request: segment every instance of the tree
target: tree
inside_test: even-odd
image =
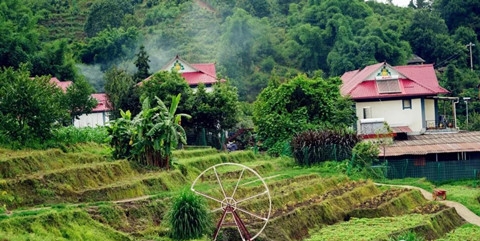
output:
[[[126,14],[133,14],[134,10],[130,0],[102,0],[94,2],[90,7],[89,11],[85,25],[84,30],[88,37],[92,37],[103,30],[109,27],[113,28],[117,28],[121,26],[123,19]]]
[[[134,26],[127,29],[121,28],[116,28],[106,29],[100,32],[94,37],[88,39],[86,44],[81,48],[79,55],[83,63],[90,64],[101,64],[101,70],[107,70],[122,58],[126,57],[131,58],[133,55],[133,50],[137,40],[138,35],[138,31]]]
[[[64,103],[69,111],[72,122],[76,119],[81,115],[90,113],[97,105],[97,100],[90,95],[94,93],[93,87],[84,79],[82,78],[75,81],[72,85],[68,87],[64,97]]]
[[[61,80],[76,80],[77,76],[77,70],[76,72],[75,62],[73,58],[72,51],[68,45],[67,40],[57,40],[50,43],[46,43],[42,49],[42,51],[37,52],[32,58],[31,62],[32,68],[31,72],[32,76],[50,75],[56,77]]]
[[[177,147],[180,142],[186,145],[186,135],[184,130],[180,124],[182,117],[191,118],[186,114],[176,114],[177,108],[180,101],[180,94],[172,98],[169,110],[157,96],[155,98],[157,102],[155,106],[151,107],[149,97],[144,99],[142,105],[142,110],[132,121],[130,112],[121,112],[122,118],[115,120],[109,128],[109,132],[112,137],[112,143],[116,153],[119,157],[126,156],[130,159],[135,160],[145,165],[149,165],[169,169],[170,165],[170,159],[173,150]],[[127,152],[120,149],[127,147],[127,145],[131,146],[131,151]]]
[[[137,57],[134,63],[137,68],[137,71],[134,76],[136,83],[138,83],[150,76],[149,70],[150,66],[149,66],[148,62],[150,62],[149,57],[146,51],[145,52],[145,48],[142,44],[138,53],[136,56]]]
[[[109,101],[109,106],[112,110],[111,114],[111,118],[115,119],[120,117],[120,109],[125,111],[130,110],[134,116],[140,112],[140,104],[138,95],[136,93],[136,88],[135,83],[131,75],[124,70],[114,67],[105,72],[105,91],[108,97]]]
[[[27,63],[30,61],[30,57],[38,50],[40,45],[39,38],[40,34],[36,28],[37,20],[32,11],[20,1],[14,0],[5,0],[0,2],[0,31],[1,35],[0,42],[0,67],[8,67],[19,68],[22,63]]]
[[[480,33],[480,18],[478,13],[478,9],[479,3],[475,0],[435,0],[433,6],[438,11],[444,20],[450,31],[455,31],[458,27],[463,26],[473,29],[476,33]]]
[[[178,72],[161,71],[156,73],[149,79],[141,82],[139,91],[140,95],[140,99],[142,103],[144,99],[148,98],[151,102],[151,106],[156,105],[156,97],[160,98],[167,106],[170,105],[170,101],[175,95],[181,94],[184,100],[182,104],[178,107],[180,112],[188,113],[189,108],[188,101],[192,94],[192,90],[189,86],[186,81]]]
[[[238,95],[236,89],[227,83],[218,83],[213,86],[213,92],[207,92],[205,87],[203,84],[199,86],[196,92],[194,93],[190,103],[191,109],[189,113],[193,116],[186,126],[192,126],[196,129],[205,128],[212,131],[227,130],[235,126],[237,122]]]
[[[296,133],[301,131],[323,127],[348,127],[355,123],[354,112],[351,101],[345,98],[340,95],[339,87],[341,82],[338,78],[323,79],[317,75],[311,79],[302,74],[282,84],[277,84],[271,80],[268,87],[263,90],[254,104],[254,122],[258,129],[257,131],[259,139],[263,141],[265,146],[271,148],[287,141]]]
[[[452,37],[448,33],[448,29],[444,21],[434,12],[426,10],[418,10],[414,13],[414,17],[410,26],[406,30],[403,37],[410,43],[413,52],[425,59],[427,63],[441,63],[455,55],[463,52],[463,46],[454,42]]]
[[[0,118],[2,121],[0,128],[0,133],[12,139],[21,143],[34,139],[45,140],[50,136],[54,123],[64,117],[68,113],[61,102],[63,95],[62,91],[54,84],[50,83],[50,77],[46,76],[40,77],[30,78],[30,74],[27,70],[24,64],[17,72],[11,68],[7,68],[0,71]]]

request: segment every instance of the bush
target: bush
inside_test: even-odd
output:
[[[361,140],[354,132],[346,130],[321,130],[319,131],[306,131],[296,135],[292,140],[291,145],[293,156],[297,163],[301,165],[310,165],[329,160],[333,160],[337,161],[351,158],[352,152],[352,148]]]
[[[184,240],[201,238],[203,234],[207,234],[211,227],[211,219],[206,204],[202,198],[190,191],[184,190],[174,201],[171,209],[167,214],[167,220],[171,227],[170,232],[170,238],[177,240]]]

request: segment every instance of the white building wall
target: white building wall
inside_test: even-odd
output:
[[[435,100],[433,99],[425,99],[425,121],[428,123],[433,123],[434,126],[436,118],[435,111]]]
[[[92,127],[103,126],[108,125],[109,119],[109,117],[108,112],[95,112],[97,113],[84,114],[79,117],[79,119],[75,119],[74,122],[74,126],[77,127]]]
[[[413,132],[408,134],[420,134],[423,130],[421,98],[411,99],[412,109],[403,109],[403,104],[402,100],[392,100],[364,102],[356,102],[356,113],[359,120],[364,119],[363,112],[364,114],[364,108],[370,108],[371,118],[383,118],[391,127],[400,126],[408,126]],[[433,102],[425,102],[425,105],[432,105],[427,108],[424,108],[429,110],[428,116],[432,115],[434,119],[434,109]],[[359,131],[360,129],[359,122],[358,120],[357,126]],[[426,117],[427,120],[430,117]]]

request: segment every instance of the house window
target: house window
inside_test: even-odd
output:
[[[372,118],[371,107],[364,107],[363,110],[363,119],[367,119]]]
[[[402,101],[403,105],[403,109],[412,109],[411,99],[405,99]]]
[[[401,90],[399,84],[398,79],[382,79],[380,80],[376,80],[377,87],[380,94],[397,93],[401,92]]]

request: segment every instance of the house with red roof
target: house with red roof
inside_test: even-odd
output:
[[[104,93],[95,93],[90,95],[97,100],[97,106],[93,109],[91,113],[81,115],[76,119],[74,121],[74,127],[89,127],[106,126],[110,120],[109,116],[111,109],[109,104],[107,95]]]
[[[438,96],[449,92],[439,85],[434,68],[432,64],[397,66],[392,66],[385,62],[382,62],[360,69],[347,72],[341,76],[342,81],[341,94],[349,97],[355,101],[356,114],[358,118],[357,129],[358,133],[367,137],[378,134],[375,132],[382,128],[385,122],[388,124],[394,134],[410,135],[421,134],[425,133],[428,129],[435,129],[439,127],[446,127],[447,123],[443,123],[438,113],[438,102],[442,97]]]
[[[76,119],[74,121],[74,127],[89,127],[104,126],[108,124],[109,120],[109,114],[111,110],[108,104],[108,96],[104,93],[95,93],[90,96],[97,100],[97,106],[93,109],[91,113],[81,115]],[[50,78],[50,83],[54,84],[61,88],[64,93],[66,93],[68,87],[74,83],[71,81],[60,81],[55,77]]]
[[[199,84],[205,84],[207,92],[212,91],[212,85],[220,81],[220,82],[224,82],[224,79],[219,80],[217,79],[215,63],[190,63],[180,58],[178,55],[170,61],[159,70],[162,71],[175,71],[181,74],[191,88],[196,89]],[[152,76],[151,76],[144,80],[149,80]]]

